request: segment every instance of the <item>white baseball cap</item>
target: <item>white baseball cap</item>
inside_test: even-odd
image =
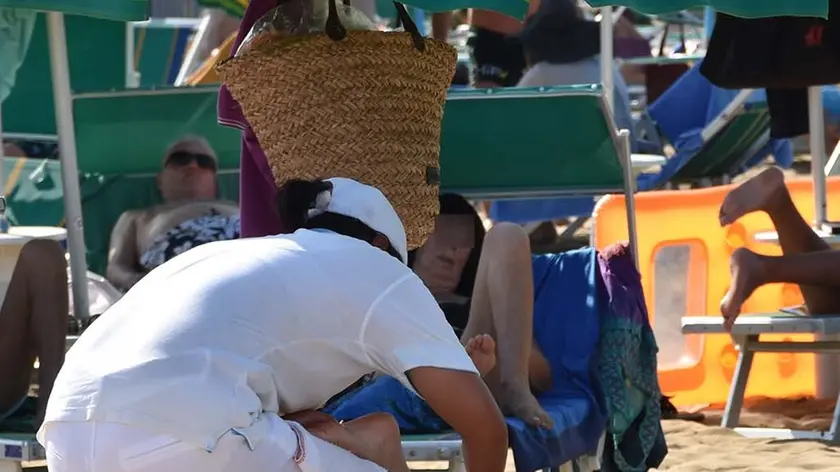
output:
[[[336,177],[324,180],[332,184],[332,190],[323,192],[318,196],[315,209],[311,211],[310,216],[323,212],[329,212],[343,215],[357,219],[371,228],[387,237],[392,246],[398,253],[405,264],[408,260],[406,235],[404,227],[397,213],[382,192],[376,188],[347,178]]]

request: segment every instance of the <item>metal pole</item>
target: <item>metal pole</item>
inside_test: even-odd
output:
[[[600,35],[601,51],[600,55],[601,69],[601,79],[603,90],[603,94],[607,103],[610,113],[614,112],[614,90],[613,69],[614,65],[613,42],[613,11],[612,7],[605,7],[601,9],[600,30]]]
[[[629,130],[619,130],[618,137],[619,150],[623,163],[625,195],[625,202],[627,217],[629,243],[637,269],[640,270],[639,260],[637,226],[635,211],[636,208],[635,201],[636,179],[633,172],[632,161],[630,135]]]
[[[826,158],[825,139],[824,116],[821,91],[821,87],[817,86],[808,88],[809,127],[812,175],[815,207],[815,224],[818,229],[827,221],[826,194],[826,179],[824,171]]]
[[[0,157],[4,158],[0,163],[0,195],[5,195],[5,163],[4,144],[3,140],[2,111],[2,98],[0,98]]]
[[[87,286],[87,268],[78,169],[70,83],[70,76],[66,45],[66,37],[63,13],[47,12],[47,18],[51,71],[56,115],[63,189],[63,193],[72,281],[72,289],[74,305],[74,314],[77,320],[84,322],[89,318],[89,304]]]
[[[205,37],[209,32],[212,16],[208,10],[203,14],[197,30],[185,55],[174,84],[176,86],[183,86],[189,74],[193,69],[193,64],[197,59],[197,54],[200,48],[201,43],[205,40]]]
[[[127,22],[125,26],[126,30],[125,45],[125,88],[135,88],[139,87],[139,83],[136,70],[135,69],[135,26],[133,22]]]

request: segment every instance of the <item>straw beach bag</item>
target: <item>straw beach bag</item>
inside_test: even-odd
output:
[[[329,0],[329,14],[324,31],[301,34],[264,34],[245,52],[221,63],[217,70],[257,136],[278,185],[291,178],[348,177],[379,188],[392,204],[404,223],[410,248],[421,245],[434,228],[434,220],[438,212],[439,142],[445,95],[454,73],[457,55],[455,49],[446,43],[422,37],[402,5],[395,3],[406,32],[346,31],[339,20],[335,0]]]

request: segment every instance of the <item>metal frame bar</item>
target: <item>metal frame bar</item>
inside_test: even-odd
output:
[[[753,89],[745,89],[740,91],[730,103],[702,130],[701,135],[704,142],[707,142],[717,135],[724,127],[731,123],[734,119],[743,109],[747,101],[755,90]]]
[[[48,37],[53,90],[56,112],[57,130],[59,137],[59,150],[61,158],[61,169],[65,215],[67,223],[67,234],[71,265],[72,289],[74,304],[74,315],[78,321],[86,321],[89,317],[89,297],[87,287],[87,266],[80,192],[73,112],[72,95],[69,78],[69,70],[64,15],[57,12],[47,12]]]
[[[759,341],[759,334],[753,334],[744,336],[733,336],[733,341],[739,349],[739,353],[734,375],[722,420],[722,426],[726,428],[735,429],[740,433],[755,437],[772,437],[783,439],[813,437],[833,442],[837,442],[840,437],[838,429],[840,422],[840,397],[835,408],[829,432],[807,432],[792,430],[760,428],[737,428],[744,399],[745,392],[755,353],[760,352],[799,352],[840,354],[840,341],[792,342],[765,342]]]

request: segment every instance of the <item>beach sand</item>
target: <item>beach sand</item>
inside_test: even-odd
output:
[[[709,407],[695,409],[704,412],[705,418],[702,423],[676,420],[662,421],[669,449],[667,459],[656,471],[705,472],[719,471],[774,472],[814,471],[840,472],[840,447],[832,446],[822,441],[804,440],[785,441],[769,439],[748,439],[733,431],[719,427],[722,413],[722,404]],[[747,400],[745,409],[741,416],[741,425],[747,427],[785,428],[803,430],[826,431],[830,425],[834,404],[833,400],[756,398]],[[412,463],[412,469],[426,471],[447,469],[444,463]],[[512,453],[508,459],[507,472],[514,472]]]

